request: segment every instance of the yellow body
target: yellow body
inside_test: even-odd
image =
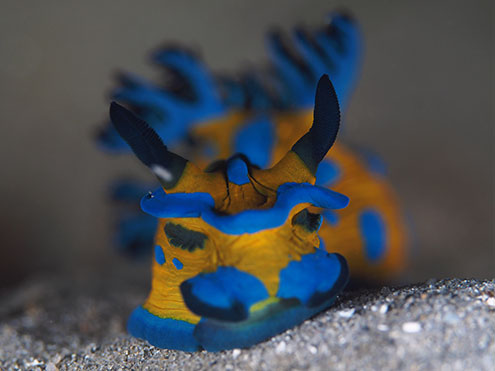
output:
[[[327,157],[340,166],[342,172],[338,180],[332,186],[332,190],[342,193],[350,198],[349,204],[346,208],[335,211],[339,218],[339,222],[334,226],[324,221],[319,233],[320,237],[324,240],[327,251],[339,253],[345,257],[349,265],[351,277],[372,281],[378,281],[389,280],[396,277],[405,267],[407,242],[403,218],[394,191],[385,180],[371,173],[358,158],[343,146],[337,143]],[[361,211],[371,208],[380,213],[387,227],[386,245],[384,257],[377,262],[372,263],[366,257],[364,252],[363,243],[358,222],[358,216]]]
[[[384,178],[369,171],[362,159],[338,140],[325,157],[330,160],[339,167],[340,173],[336,182],[332,184],[331,189],[345,195],[350,198],[350,203],[346,208],[336,211],[339,218],[337,225],[333,226],[324,221],[319,233],[324,242],[328,252],[337,252],[345,257],[349,265],[351,277],[371,281],[385,281],[395,278],[404,270],[406,262],[407,241],[405,225],[399,203],[394,190]],[[365,256],[358,220],[359,213],[367,208],[372,208],[381,214],[387,227],[386,244],[386,252],[383,259],[374,263],[370,262]],[[312,112],[306,111],[298,114],[282,115],[278,117],[276,126],[278,143],[275,147],[273,161],[276,162],[294,144],[295,140],[308,131],[312,121]]]
[[[181,320],[195,324],[201,319],[189,310],[184,303],[179,287],[182,282],[199,274],[213,272],[220,266],[233,266],[258,278],[265,286],[273,301],[279,286],[279,273],[290,261],[299,260],[301,255],[314,252],[319,245],[319,239],[316,232],[308,232],[301,226],[291,224],[292,216],[311,205],[306,203],[297,204],[291,211],[285,223],[280,227],[239,235],[226,234],[211,226],[200,218],[160,218],[154,245],[160,245],[165,254],[165,263],[161,265],[153,261],[152,287],[151,292],[143,307],[151,313],[159,317]],[[279,185],[288,182],[303,182],[314,183],[314,177],[295,153],[289,152],[276,166],[268,170],[253,169],[249,184],[237,185],[230,182],[226,188],[223,174],[217,173],[206,174],[189,162],[182,176],[174,188],[166,193],[187,192],[207,192],[214,198],[216,211],[227,214],[233,214],[250,209],[264,209],[272,207],[276,200],[276,190]],[[197,249],[192,252],[173,246],[169,241],[164,231],[165,225],[170,221],[194,231],[200,232],[207,236],[203,249]],[[179,260],[183,265],[182,269],[177,269],[173,262],[174,258]]]
[[[161,246],[165,254],[165,263],[161,265],[154,261],[153,270],[152,290],[143,307],[156,316],[177,319],[195,324],[201,319],[186,307],[179,288],[182,282],[201,273],[214,272],[218,266],[233,266],[260,279],[267,289],[273,301],[279,285],[279,272],[292,260],[299,260],[301,255],[313,252],[319,241],[316,231],[311,234],[299,225],[292,225],[291,220],[294,215],[310,205],[301,203],[292,210],[284,225],[250,234],[234,235],[222,233],[199,218],[174,218],[173,222],[208,236],[204,248],[190,252],[169,244],[164,228],[169,219],[160,219],[155,244]],[[404,269],[406,254],[406,241],[403,219],[393,189],[380,177],[370,172],[360,158],[338,141],[325,157],[339,166],[340,172],[337,182],[333,183],[331,189],[350,197],[349,207],[336,211],[340,221],[334,226],[324,221],[318,233],[322,239],[328,252],[336,252],[346,257],[352,277],[375,282],[392,279]],[[200,168],[189,162],[181,178],[173,189],[169,189],[166,193],[185,192],[206,192],[214,198],[216,211],[227,214],[234,214],[244,210],[271,208],[276,200],[276,190],[279,185],[288,182],[307,182],[313,184],[316,180],[298,156],[290,150],[295,141],[307,132],[312,122],[312,111],[277,115],[275,126],[277,139],[272,154],[272,164],[278,164],[267,170],[251,169],[250,182],[241,186],[229,182],[226,188],[226,178],[219,172],[205,174]],[[233,154],[232,138],[249,114],[235,111],[219,120],[206,123],[193,129],[193,133],[203,141],[216,146],[218,158],[227,158]],[[378,262],[371,262],[366,258],[358,221],[359,212],[370,207],[380,213],[387,226],[386,253]],[[184,264],[180,271],[173,264],[174,257]],[[194,161],[206,167],[207,162],[200,159]]]
[[[398,274],[404,270],[406,262],[407,242],[405,225],[398,200],[392,187],[381,177],[369,171],[360,156],[354,153],[338,140],[326,156],[330,160],[340,168],[340,175],[336,182],[330,188],[349,197],[351,202],[348,207],[336,211],[339,218],[338,224],[334,226],[324,222],[319,232],[324,242],[328,252],[338,252],[345,257],[349,265],[352,277],[376,282],[394,279]],[[304,111],[279,114],[275,118],[276,141],[272,154],[272,164],[277,163],[287,152],[298,139],[307,132],[313,120],[312,111]],[[367,259],[363,250],[363,243],[359,229],[358,220],[359,213],[366,208],[372,208],[380,213],[387,227],[386,244],[386,253],[383,259],[377,262],[371,262]],[[246,118],[248,114],[231,114],[224,120],[216,122],[212,125],[205,125],[193,130],[193,133],[216,145],[220,158],[226,158],[232,155],[232,135],[240,125],[236,120],[242,117]]]

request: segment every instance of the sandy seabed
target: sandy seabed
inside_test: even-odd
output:
[[[393,370],[401,369],[430,370],[492,370],[495,363],[495,280],[433,280],[423,283],[395,288],[386,287],[348,292],[341,295],[333,307],[299,326],[248,349],[237,349],[216,353],[201,352],[193,353],[160,349],[125,334],[125,322],[130,311],[144,300],[147,291],[140,286],[124,285],[119,281],[74,281],[57,278],[39,278],[2,295],[0,313],[0,365],[3,370],[106,370],[110,369],[251,370],[331,370],[368,369]]]

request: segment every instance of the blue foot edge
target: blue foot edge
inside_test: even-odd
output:
[[[184,321],[167,318],[159,318],[140,306],[133,311],[128,321],[127,326],[128,332],[135,337],[146,340],[152,345],[161,348],[189,351],[191,352],[201,350],[200,345],[194,337],[193,333],[195,325]]]
[[[278,302],[270,305],[256,313],[253,313],[249,319],[239,322],[231,322],[203,319],[196,325],[183,321],[171,319],[163,319],[152,314],[140,306],[132,313],[127,326],[129,333],[134,336],[146,340],[155,347],[193,352],[204,349],[213,352],[237,348],[246,348],[265,340],[299,324],[305,320],[330,307],[335,301],[334,297],[315,307],[308,307],[303,305],[296,299],[282,299]]]
[[[195,337],[201,344],[203,348],[209,351],[218,351],[239,348],[245,348],[263,341],[301,323],[307,319],[326,309],[334,303],[335,297],[326,301],[319,306],[310,308],[303,305],[296,299],[283,299],[279,302],[271,305],[263,310],[257,315],[253,315],[247,320],[235,323],[229,323],[205,319],[199,322],[194,332]]]

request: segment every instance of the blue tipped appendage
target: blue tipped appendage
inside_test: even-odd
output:
[[[227,162],[227,177],[229,182],[233,183],[237,185],[241,185],[246,184],[250,182],[248,170],[248,167],[245,161],[239,156],[232,156]]]
[[[161,187],[141,200],[142,210],[151,215],[160,218],[199,217],[212,226],[224,233],[237,235],[245,233],[254,233],[259,231],[278,227],[284,223],[293,207],[302,203],[309,203],[317,207],[332,209],[341,209],[348,205],[349,200],[346,196],[322,187],[314,186],[308,183],[284,183],[277,190],[277,199],[273,207],[269,209],[246,210],[234,215],[225,215],[217,213],[214,208],[214,201],[211,195],[204,193],[182,193],[166,194]]]
[[[363,246],[364,252],[368,260],[374,263],[378,263],[385,255],[387,246],[386,233],[386,225],[380,213],[372,209],[367,209],[362,212],[359,217],[359,225],[363,242]]]

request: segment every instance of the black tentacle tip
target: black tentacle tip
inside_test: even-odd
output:
[[[332,85],[329,77],[328,74],[323,74],[320,78],[317,85],[317,94],[318,94],[322,91],[328,91],[333,89],[333,87]]]
[[[132,114],[131,112],[121,105],[114,101],[112,101],[110,105],[109,113],[111,121],[115,124],[124,117],[127,118]]]
[[[295,143],[292,149],[303,161],[311,172],[315,175],[319,164],[333,144],[336,138],[340,123],[340,111],[336,94],[328,75],[325,74],[320,77],[316,91],[313,124],[308,132]]]
[[[112,124],[123,139],[128,142],[128,140],[134,137],[133,131],[135,131],[137,127],[142,131],[148,129],[148,125],[134,114],[134,113],[125,107],[114,101],[111,101],[109,113]]]
[[[337,95],[336,94],[335,89],[328,75],[324,73],[320,78],[317,85],[315,97],[315,110],[318,110],[322,108],[321,105],[325,106],[332,103],[337,105],[337,110],[340,111],[340,109]]]

